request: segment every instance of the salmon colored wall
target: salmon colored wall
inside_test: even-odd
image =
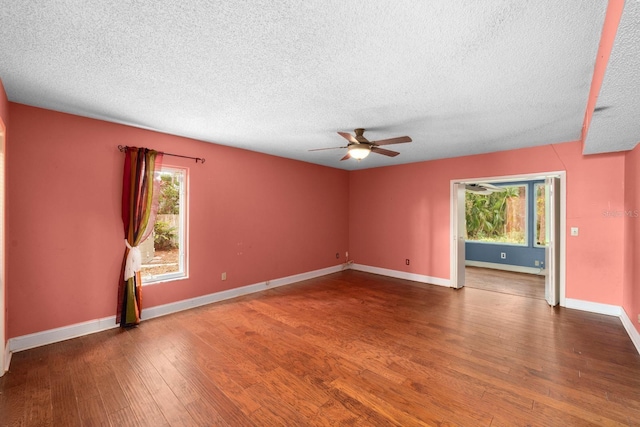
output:
[[[579,227],[580,235],[576,237],[567,236],[566,297],[620,306],[622,302],[624,219],[603,216],[604,210],[622,210],[624,205],[624,154],[620,153],[582,157],[580,141],[567,143],[381,168],[352,172],[350,179],[350,258],[360,264],[446,279],[450,276],[450,180],[537,173],[566,170],[567,182],[567,227]],[[405,258],[410,258],[410,266],[405,265]]]
[[[636,329],[640,333],[640,325],[636,320],[640,314],[640,183],[640,144],[634,150],[627,152],[625,170],[626,179],[625,184],[625,220],[625,272],[622,306]]]
[[[120,204],[124,155],[117,150],[117,145],[143,146],[180,154],[206,158],[206,164],[167,156],[164,164],[189,167],[189,279],[147,286],[143,294],[144,306],[149,307],[332,266],[344,262],[344,254],[348,247],[348,172],[71,115],[10,103],[11,124],[10,159],[8,166],[8,275],[9,337],[15,337],[115,314],[117,285],[124,248]],[[226,272],[228,281],[221,281],[221,272]]]

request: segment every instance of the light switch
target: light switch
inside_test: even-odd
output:
[[[578,227],[571,227],[570,234],[571,232],[571,236],[577,236],[579,235],[579,231]]]

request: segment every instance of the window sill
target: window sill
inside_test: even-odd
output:
[[[171,282],[184,280],[189,278],[188,274],[180,274],[160,276],[154,279],[148,279],[149,275],[142,278],[142,286],[149,286],[157,284]]]

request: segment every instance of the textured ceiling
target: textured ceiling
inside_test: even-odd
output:
[[[625,1],[623,14],[618,29],[594,114],[590,124],[585,143],[584,154],[590,154],[633,149],[640,140],[640,1]]]
[[[483,2],[367,1],[181,1],[52,0],[28,1],[0,0],[0,74],[10,101],[126,124],[344,169],[358,169],[554,143],[580,139],[606,9],[607,1],[487,1]],[[350,132],[358,126],[369,129],[364,135],[373,140],[409,134],[414,142],[392,147],[402,154],[394,158],[373,154],[363,161],[339,161],[346,150],[308,152],[312,149],[345,145],[337,130]],[[630,70],[624,57],[611,56],[621,63],[618,76],[607,74],[604,86],[626,85],[623,80],[637,71],[637,44],[627,47],[635,52],[636,69]],[[621,149],[612,138],[592,132],[593,146],[609,151]],[[629,94],[612,91],[610,114],[626,114],[627,103],[617,102]]]

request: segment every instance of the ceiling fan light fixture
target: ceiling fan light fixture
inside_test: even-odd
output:
[[[370,154],[371,150],[370,146],[362,144],[355,144],[351,146],[350,146],[348,151],[351,157],[358,160],[361,160],[365,158]]]

